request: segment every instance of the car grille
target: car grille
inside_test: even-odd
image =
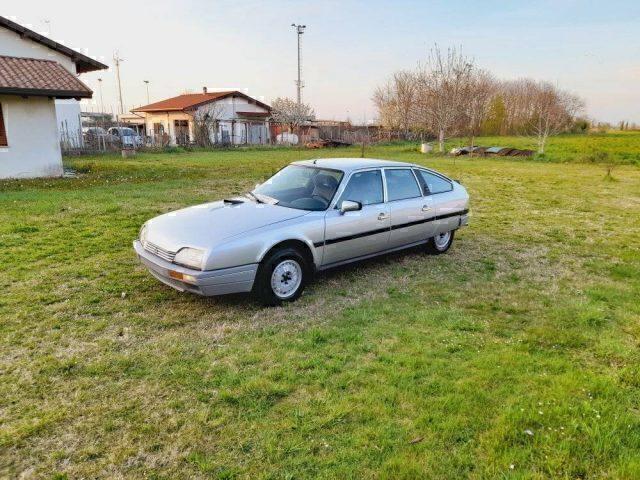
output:
[[[147,241],[143,245],[144,249],[149,252],[169,262],[173,262],[176,254],[176,252],[172,252]]]

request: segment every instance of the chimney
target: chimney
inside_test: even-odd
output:
[[[207,94],[207,88],[205,85],[203,88],[203,93],[206,94]]]

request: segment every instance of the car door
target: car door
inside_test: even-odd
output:
[[[391,220],[391,229],[389,241],[389,248],[394,248],[428,239],[425,235],[425,219],[428,212],[423,209],[425,202],[417,180],[411,168],[385,168],[384,171],[387,194],[387,199],[390,210]]]
[[[432,200],[437,220],[433,224],[433,235],[453,230],[459,227],[460,212],[464,207],[454,191],[453,184],[448,179],[429,171],[417,169],[418,176],[429,196]]]
[[[323,266],[376,253],[385,250],[388,246],[390,218],[388,205],[384,203],[384,191],[382,173],[378,168],[354,172],[346,181],[346,185],[334,207],[328,210],[325,217],[325,235],[323,261]],[[341,213],[340,206],[343,200],[358,202],[362,205],[361,210]]]

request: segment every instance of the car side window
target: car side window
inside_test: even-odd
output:
[[[381,203],[383,202],[383,187],[382,178],[380,170],[371,170],[369,171],[357,172],[352,175],[337,205],[338,209],[343,200],[348,200],[360,202],[363,206]]]
[[[391,201],[407,199],[412,198],[421,197],[422,193],[413,173],[410,169],[386,169],[385,172],[387,187],[388,200]]]
[[[421,182],[425,195],[441,193],[447,192],[453,190],[453,185],[447,180],[437,175],[428,172],[423,170],[417,170],[418,176]]]

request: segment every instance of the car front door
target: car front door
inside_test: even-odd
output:
[[[391,229],[389,243],[389,248],[399,247],[428,239],[425,231],[427,222],[425,222],[427,214],[431,215],[431,210],[423,209],[428,204],[423,197],[422,193],[416,178],[411,168],[384,168],[386,183],[388,204],[390,208],[391,220]]]
[[[384,202],[384,192],[382,174],[379,168],[361,171],[356,171],[347,179],[347,183],[334,208],[328,210],[325,219],[325,233],[323,265],[328,265],[376,253],[385,250],[388,246],[390,222],[389,207]],[[342,213],[339,208],[344,200],[356,201],[362,205],[361,210]]]

